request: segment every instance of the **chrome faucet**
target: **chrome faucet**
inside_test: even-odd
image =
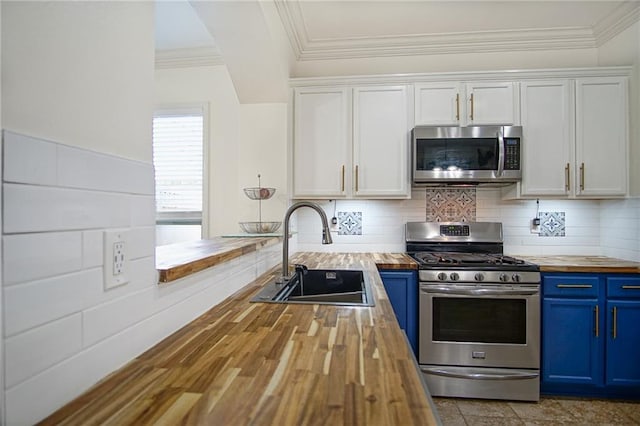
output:
[[[289,275],[288,253],[289,249],[288,245],[289,235],[289,220],[292,213],[300,207],[310,207],[317,211],[321,218],[323,227],[322,236],[322,244],[332,244],[332,239],[326,215],[324,211],[321,207],[314,203],[304,201],[293,204],[289,207],[285,214],[284,221],[283,257],[282,264],[282,275],[278,281],[278,282],[283,283],[287,282],[293,277]]]

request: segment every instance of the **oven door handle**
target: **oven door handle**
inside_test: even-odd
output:
[[[500,289],[478,288],[469,289],[455,288],[444,286],[421,286],[421,292],[426,293],[440,293],[450,295],[478,296],[487,295],[534,295],[539,294],[539,288],[525,289]]]
[[[534,379],[539,377],[539,373],[527,373],[517,372],[505,374],[477,373],[464,373],[457,371],[451,371],[444,368],[422,367],[421,365],[420,369],[423,373],[447,377],[478,380],[517,380]]]

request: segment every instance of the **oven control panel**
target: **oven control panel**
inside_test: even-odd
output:
[[[469,225],[454,225],[451,224],[447,225],[440,225],[440,236],[470,236],[470,229]]]
[[[520,284],[539,284],[541,280],[539,272],[527,271],[522,271],[518,272],[512,271],[483,271],[459,270],[453,271],[449,270],[445,271],[434,269],[424,269],[419,271],[419,279],[421,283],[471,283]]]

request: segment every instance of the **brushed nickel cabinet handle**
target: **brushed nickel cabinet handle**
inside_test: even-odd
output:
[[[358,192],[359,188],[359,168],[357,164],[355,167],[355,191]]]
[[[594,287],[592,285],[584,284],[574,284],[576,285],[568,284],[557,284],[556,287],[559,288],[590,288]]]
[[[580,170],[580,190],[583,191],[585,186],[585,175],[584,173],[585,167],[584,163],[581,163]]]
[[[470,120],[473,121],[474,119],[474,97],[473,93],[471,93],[470,98]]]
[[[341,178],[341,192],[344,192],[345,190],[345,167],[346,166],[342,165]]]
[[[612,312],[613,316],[613,320],[612,335],[613,339],[616,339],[617,337],[617,307],[613,307]]]
[[[624,289],[640,290],[640,285],[622,285],[621,288]]]
[[[599,337],[599,308],[597,304],[594,309],[595,317],[595,328],[594,333],[596,338]]]
[[[570,165],[568,162],[565,167],[565,187],[566,191],[570,191]]]
[[[456,121],[458,121],[460,120],[460,116],[459,99],[460,95],[458,94],[456,94]]]

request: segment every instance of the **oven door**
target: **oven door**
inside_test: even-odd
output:
[[[419,364],[532,369],[539,369],[540,337],[540,306],[539,285],[535,284],[510,285],[498,284],[455,284],[422,282],[420,288],[420,307]]]

